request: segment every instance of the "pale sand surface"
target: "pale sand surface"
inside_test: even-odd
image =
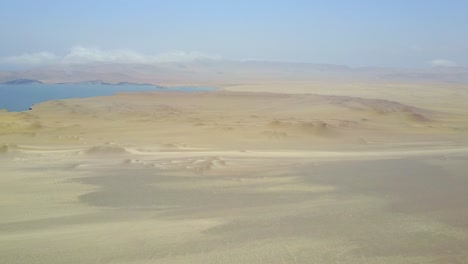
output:
[[[54,101],[34,106],[32,111],[21,113],[0,112],[0,263],[442,263],[468,263],[468,140],[468,110],[450,88],[431,99],[431,90],[411,90],[422,95],[421,100],[389,89],[385,97],[366,87],[331,96],[321,89],[309,95],[299,94],[238,92],[168,93],[137,93],[95,98]],[[458,91],[458,97],[466,96],[466,92]],[[444,101],[452,97],[456,99],[450,104]],[[263,91],[258,87],[249,91]]]

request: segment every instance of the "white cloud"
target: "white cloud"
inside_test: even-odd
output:
[[[43,64],[47,64],[56,63],[60,61],[60,57],[59,57],[52,53],[48,52],[40,52],[36,53],[26,53],[18,56],[14,56],[2,58],[0,60],[1,63],[10,64],[28,64],[32,65]]]
[[[132,50],[123,50],[119,49],[113,50],[104,50],[96,48],[80,46],[76,46],[71,49],[69,53],[63,56],[59,56],[50,52],[28,53],[23,54],[23,55],[0,58],[0,63],[5,64],[24,64],[31,65],[54,64],[84,63],[95,62],[124,63],[132,63],[151,64],[161,62],[180,62],[193,61],[199,59],[221,59],[221,56],[203,54],[199,52],[195,52],[173,51],[161,54],[149,55],[142,54]]]
[[[172,62],[176,61],[178,62],[189,61],[193,61],[199,59],[221,59],[221,56],[215,55],[209,55],[198,52],[192,52],[176,51],[172,51],[170,52],[164,53],[153,56],[149,58],[151,62]]]
[[[241,59],[242,62],[265,62],[266,60],[259,59],[255,58],[244,58],[246,59]]]
[[[430,62],[433,67],[454,67],[458,66],[456,62],[450,60],[440,59],[435,59],[437,60],[433,60]]]
[[[133,51],[129,50],[103,50],[96,48],[89,48],[80,46],[76,46],[71,49],[71,51],[61,59],[63,63],[75,63],[98,62],[103,62],[126,63],[142,63],[146,61],[145,56]]]

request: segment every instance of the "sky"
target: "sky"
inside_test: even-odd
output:
[[[48,0],[0,0],[0,67],[30,66],[61,63],[80,63],[94,61],[125,63],[153,63],[163,61],[187,61],[200,58],[242,60],[258,60],[342,64],[354,67],[399,67],[468,66],[468,0],[267,0],[82,0],[78,1]]]

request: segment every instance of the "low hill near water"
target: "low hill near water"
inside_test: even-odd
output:
[[[18,136],[16,140],[8,143],[34,142],[38,140],[53,141],[60,144],[83,143],[101,144],[107,142],[116,142],[123,145],[158,144],[174,144],[180,146],[187,146],[225,148],[308,148],[317,144],[336,145],[345,143],[354,144],[366,144],[396,140],[418,140],[422,136],[427,140],[444,136],[463,136],[464,127],[462,123],[454,122],[447,113],[422,108],[387,100],[342,96],[303,94],[260,93],[250,92],[223,92],[172,92],[126,93],[105,97],[49,101],[34,106],[32,111],[21,113],[1,112],[0,117],[3,137]]]

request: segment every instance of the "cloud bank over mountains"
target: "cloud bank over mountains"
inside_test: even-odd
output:
[[[202,59],[217,60],[224,60],[222,56],[193,51],[189,52],[183,51],[172,51],[164,53],[154,54],[145,54],[129,49],[113,49],[107,50],[94,47],[90,47],[78,45],[71,48],[69,52],[63,55],[59,55],[55,53],[46,51],[31,53],[25,53],[21,55],[0,58],[0,66],[34,66],[49,65],[72,64],[83,64],[96,62],[107,63],[134,64],[154,64],[168,62],[190,62]],[[438,68],[452,68],[461,66],[454,61],[445,59],[435,59],[428,62],[431,67]],[[251,59],[241,59],[240,62],[249,62],[256,61],[269,62],[261,59]]]
[[[442,59],[431,60],[431,65],[434,67],[456,67],[459,65],[455,62],[450,60]]]
[[[81,46],[74,46],[70,51],[70,52],[62,56],[49,52],[25,53],[21,55],[0,58],[0,63],[4,64],[23,65],[39,65],[62,64],[75,64],[95,62],[120,63],[151,64],[165,62],[182,62],[191,61],[199,59],[221,59],[222,57],[218,55],[211,55],[198,52],[172,51],[165,53],[150,55],[143,54],[132,50],[124,49],[105,50],[97,48]]]

